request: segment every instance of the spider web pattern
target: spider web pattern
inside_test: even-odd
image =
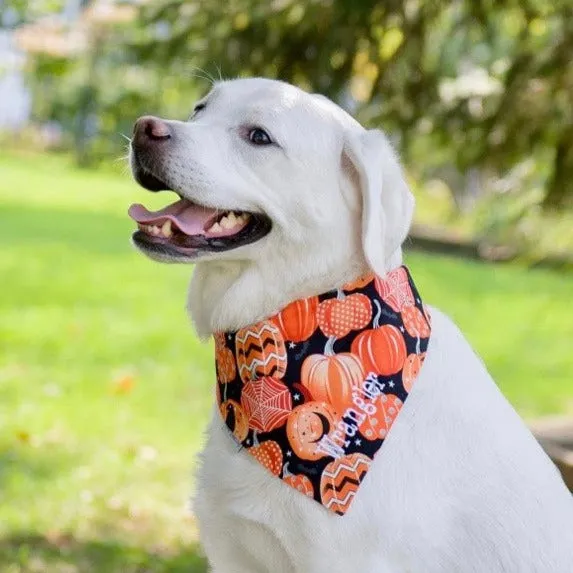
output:
[[[407,273],[405,269],[401,267],[392,271],[383,279],[377,279],[380,294],[383,299],[394,311],[399,312],[405,307],[415,305],[414,296],[410,287]]]
[[[258,380],[254,380],[249,382],[244,386],[241,398],[241,402],[249,419],[249,426],[257,431],[266,432],[270,431],[285,423],[288,416],[292,408],[292,400],[291,395],[287,387],[279,381],[271,377],[264,377]]]

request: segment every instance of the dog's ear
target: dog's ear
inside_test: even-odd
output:
[[[401,246],[408,233],[414,209],[414,200],[405,180],[403,172],[392,146],[384,134],[378,130],[352,130],[345,138],[343,153],[349,161],[357,176],[357,183],[360,189],[362,200],[362,246],[367,263],[376,274],[383,276],[389,271],[392,257]],[[348,161],[343,160],[343,164],[348,165]]]

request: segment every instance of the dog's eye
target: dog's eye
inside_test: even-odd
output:
[[[270,137],[267,132],[260,128],[254,128],[249,131],[248,135],[249,141],[255,145],[269,145],[273,143]]]
[[[206,103],[201,103],[196,105],[193,111],[193,113],[191,117],[192,118],[200,111],[206,108]]]

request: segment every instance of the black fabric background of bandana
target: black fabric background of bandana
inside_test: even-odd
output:
[[[268,432],[256,432],[256,440],[260,445],[269,440],[274,440],[280,445],[284,456],[284,463],[288,462],[289,473],[306,475],[313,484],[315,500],[321,504],[320,489],[320,478],[324,469],[335,458],[326,456],[316,461],[310,461],[298,458],[290,447],[284,426]],[[292,385],[301,381],[300,375],[302,360],[312,354],[323,354],[328,339],[318,327],[308,340],[298,343],[292,348],[289,340],[285,340],[287,355],[287,370],[281,380],[288,388],[291,394],[293,409],[305,402],[303,394]],[[378,295],[373,279],[366,286],[347,290],[342,288],[345,295],[361,293],[367,296],[371,302],[377,301],[381,306],[381,315],[378,326],[393,325],[402,331],[408,355],[412,353],[423,354],[427,350],[429,338],[412,337],[404,327],[401,312],[396,312]],[[373,460],[385,440],[381,439],[369,440],[359,432],[350,441],[345,453],[350,454],[356,452],[364,454]],[[385,384],[383,393],[395,395],[404,403],[409,393],[405,390],[402,380],[402,370],[390,376],[378,376],[378,381]],[[231,383],[222,384],[218,382],[221,400],[232,399],[241,404],[241,395],[243,383],[237,370],[235,378]],[[350,352],[352,342],[360,332],[373,328],[373,316],[367,326],[359,331],[352,331],[344,337],[337,339],[334,344],[334,353]],[[414,296],[414,304],[422,314],[426,316],[421,299],[407,268],[403,266],[406,270],[410,287]],[[225,346],[235,354],[235,340],[236,332],[226,332],[225,337]],[[240,445],[246,448],[252,447],[254,442],[254,430],[249,430],[247,437]],[[339,291],[333,290],[318,296],[320,302],[337,297]],[[360,445],[356,445],[356,438],[360,439]],[[231,437],[236,441],[235,437],[231,432]],[[285,452],[291,452],[288,457]],[[282,471],[279,477],[284,477]]]

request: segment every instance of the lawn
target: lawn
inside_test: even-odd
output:
[[[143,200],[150,207],[168,203],[165,193],[152,197],[119,173],[82,171],[71,168],[64,157],[10,156],[0,158],[0,275],[2,279],[0,319],[0,572],[205,572],[205,564],[198,552],[194,522],[187,512],[195,455],[200,446],[214,388],[211,344],[201,345],[193,334],[184,311],[190,269],[182,266],[160,266],[136,254],[128,244],[131,224],[125,213],[129,202]],[[573,311],[571,307],[573,275],[507,266],[496,266],[412,253],[407,257],[425,299],[451,314],[483,357],[505,394],[525,417],[573,411]]]

